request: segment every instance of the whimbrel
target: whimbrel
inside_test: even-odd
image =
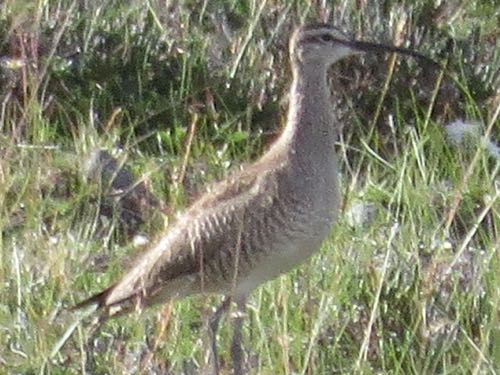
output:
[[[297,28],[290,39],[290,57],[293,76],[287,122],[282,134],[264,155],[253,164],[216,185],[211,191],[202,196],[178,218],[174,224],[140,257],[135,265],[115,284],[98,294],[79,304],[77,308],[91,305],[107,317],[173,299],[201,293],[214,293],[226,295],[225,307],[230,299],[243,302],[250,292],[261,284],[291,270],[305,261],[317,250],[330,231],[339,210],[338,172],[337,161],[333,146],[337,126],[334,120],[327,77],[327,68],[342,58],[364,51],[383,51],[396,52],[427,59],[411,50],[350,39],[337,29],[328,25],[322,24]],[[234,340],[232,350],[235,373],[241,373],[241,350],[238,340]],[[218,317],[214,320],[213,328],[218,325]],[[240,325],[234,337],[239,336]]]

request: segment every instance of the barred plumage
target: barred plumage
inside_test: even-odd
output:
[[[362,50],[373,50],[377,47],[371,43],[353,41],[328,24],[297,28],[290,41],[290,54],[293,76],[287,122],[282,135],[258,161],[213,187],[187,210],[165,234],[161,236],[127,273],[113,286],[76,306],[94,305],[106,311],[114,307],[128,308],[134,300],[144,306],[197,293],[221,293],[240,300],[260,284],[290,270],[307,259],[317,250],[328,233],[336,217],[339,204],[336,158],[333,147],[336,131],[327,79],[327,69],[336,61]],[[382,50],[405,53],[420,57],[417,53],[399,48],[380,46]]]

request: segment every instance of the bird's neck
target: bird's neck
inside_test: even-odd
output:
[[[335,137],[335,133],[331,98],[330,91],[327,81],[327,65],[320,62],[305,65],[297,64],[293,66],[293,80],[290,92],[289,105],[287,124],[279,141],[293,154],[300,154],[302,159],[309,157],[317,161],[322,154],[325,158],[333,149],[333,144]]]

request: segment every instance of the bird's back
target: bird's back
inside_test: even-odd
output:
[[[134,303],[143,306],[163,302],[169,299],[199,293],[219,293],[233,295],[244,295],[260,284],[290,270],[304,261],[318,248],[330,228],[335,207],[328,207],[320,213],[313,210],[314,202],[321,198],[307,192],[294,190],[291,179],[298,179],[293,163],[286,153],[274,152],[275,154],[228,178],[200,197],[146,253],[142,254],[138,261],[123,277],[120,281],[101,294],[86,301],[95,302],[104,307]],[[318,206],[324,206],[326,202],[318,202]],[[322,212],[332,212],[325,216]]]

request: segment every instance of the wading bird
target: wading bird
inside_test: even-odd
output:
[[[331,65],[345,57],[367,51],[401,53],[428,61],[429,59],[411,50],[350,39],[336,28],[325,24],[297,27],[290,40],[289,49],[293,75],[286,125],[281,135],[264,155],[254,163],[219,183],[180,215],[172,226],[156,240],[120,280],[102,292],[77,305],[77,309],[85,307],[99,311],[103,319],[141,308],[194,294],[211,293],[226,295],[225,300],[212,319],[212,347],[216,374],[218,371],[215,336],[221,314],[233,299],[242,310],[246,297],[259,285],[289,271],[302,263],[318,250],[331,229],[339,210],[338,167],[334,147],[338,125],[334,119],[327,77],[327,71]],[[231,353],[235,374],[243,373],[241,338],[241,318],[236,318]]]

